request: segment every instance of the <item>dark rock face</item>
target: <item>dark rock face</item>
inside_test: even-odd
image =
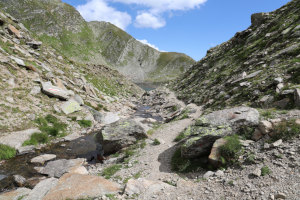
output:
[[[102,146],[105,154],[115,153],[123,148],[127,147],[134,144],[139,140],[142,139],[147,138],[147,136],[143,127],[136,122],[135,121],[126,119],[127,120],[120,120],[111,124],[107,125],[101,129],[99,133],[96,134],[97,143],[98,141]]]
[[[241,127],[253,127],[258,126],[259,122],[259,112],[255,109],[248,107],[237,107],[235,108],[227,109],[213,112],[207,115],[202,116],[196,121],[195,125],[190,126],[185,132],[185,136],[190,136],[184,143],[181,147],[181,155],[186,158],[194,158],[205,155],[209,154],[214,142],[218,139],[225,136],[237,133]]]

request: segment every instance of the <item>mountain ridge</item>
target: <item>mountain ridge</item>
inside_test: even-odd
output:
[[[180,74],[186,71],[195,61],[190,57],[184,54],[169,52],[167,57],[165,52],[160,52],[138,41],[121,29],[107,22],[86,22],[75,8],[58,0],[54,1],[42,0],[27,0],[22,2],[15,0],[0,0],[0,7],[21,21],[29,29],[33,30],[38,36],[40,40],[49,44],[65,56],[78,62],[94,64],[106,65],[116,69],[135,82],[165,82],[175,78]],[[160,62],[163,58],[164,63]]]

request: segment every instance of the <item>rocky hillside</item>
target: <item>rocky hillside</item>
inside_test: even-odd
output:
[[[93,65],[79,64],[68,59],[62,56],[54,49],[41,42],[37,41],[25,27],[14,18],[7,14],[0,13],[0,30],[1,34],[0,39],[0,77],[1,96],[0,99],[0,131],[2,135],[8,132],[22,130],[29,128],[33,128],[38,125],[33,121],[40,116],[44,116],[48,114],[53,114],[69,125],[70,132],[80,129],[79,124],[71,119],[67,114],[72,114],[75,110],[72,109],[81,110],[76,116],[82,119],[88,118],[92,121],[101,119],[105,112],[118,110],[122,112],[122,107],[126,110],[125,102],[133,96],[138,96],[142,93],[141,89],[116,71],[102,65]],[[69,101],[73,98],[79,103],[72,103],[71,111],[64,110],[64,106],[69,107]],[[87,107],[81,107],[84,103]]]
[[[214,108],[223,108],[229,106],[245,104],[253,106],[288,108],[299,106],[300,70],[300,1],[294,0],[276,11],[268,13],[259,13],[251,15],[252,24],[247,30],[237,33],[233,38],[226,42],[209,50],[204,58],[187,71],[184,75],[174,82],[173,87],[177,92],[179,97],[187,102],[192,102]]]
[[[62,54],[71,59],[83,63],[88,63],[100,65],[108,65],[116,69],[126,76],[137,82],[165,82],[176,77],[187,70],[195,61],[191,58],[183,54],[175,53],[162,53],[136,40],[131,36],[117,27],[109,23],[103,22],[86,22],[80,15],[75,8],[58,0],[29,0],[25,1],[11,0],[1,0],[0,5],[4,10],[21,21],[28,28],[34,31],[38,36],[40,40],[50,45]]]

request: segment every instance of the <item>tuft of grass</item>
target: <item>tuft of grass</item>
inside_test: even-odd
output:
[[[135,179],[137,179],[141,177],[142,174],[143,173],[139,172],[133,175],[134,180]]]
[[[296,123],[295,119],[290,120],[284,121],[280,123],[276,126],[274,128],[274,135],[271,139],[273,142],[277,140],[282,139],[286,141],[291,139],[298,135],[300,135],[300,125]]]
[[[33,133],[30,138],[30,139],[25,141],[23,144],[23,146],[33,145],[44,144],[48,142],[49,140],[49,136],[47,134],[43,133]]]
[[[220,147],[219,149],[221,157],[222,162],[224,165],[229,164],[234,164],[237,160],[239,156],[242,149],[242,146],[238,137],[238,135],[232,135],[224,138],[227,140],[226,144]]]
[[[114,164],[116,165],[113,165],[109,167],[105,168],[101,174],[103,176],[107,179],[109,179],[117,172],[122,168],[122,165],[118,164]]]
[[[155,138],[152,144],[156,146],[156,145],[160,145],[161,144],[159,140]]]
[[[81,127],[86,128],[93,126],[92,125],[92,121],[90,120],[79,120],[78,123]]]
[[[6,160],[12,158],[16,155],[16,150],[13,148],[7,145],[1,144],[0,145],[0,160]]]
[[[36,133],[32,134],[29,140],[26,140],[23,144],[23,146],[30,145],[35,145],[47,143],[48,141],[57,137],[62,137],[66,135],[66,130],[67,126],[65,123],[61,123],[55,116],[48,114],[48,115],[44,117],[40,117],[35,120],[35,123],[38,125],[41,132],[42,133]]]
[[[262,110],[260,114],[261,114],[261,116],[267,119],[271,119],[275,117],[274,116],[273,113],[274,115],[274,110]]]
[[[269,168],[268,166],[263,166],[261,169],[261,175],[263,176],[271,174],[272,172]]]

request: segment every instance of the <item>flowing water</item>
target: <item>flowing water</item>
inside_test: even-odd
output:
[[[20,175],[27,179],[38,179],[44,176],[40,174],[33,168],[43,166],[39,164],[34,164],[30,162],[32,158],[44,154],[54,154],[57,156],[56,159],[66,159],[85,158],[91,163],[97,162],[97,143],[95,139],[95,134],[91,134],[79,138],[75,140],[67,142],[61,142],[49,145],[43,148],[35,150],[34,152],[22,155],[19,155],[9,160],[0,162],[0,193],[9,190],[13,189],[17,187],[14,182],[13,175]],[[164,120],[159,116],[154,116],[150,113],[148,111],[151,107],[143,105],[138,105],[136,112],[132,117],[133,118],[137,117],[146,118],[152,118],[160,122],[160,121]],[[150,89],[150,85],[143,85],[147,88],[144,89]]]

